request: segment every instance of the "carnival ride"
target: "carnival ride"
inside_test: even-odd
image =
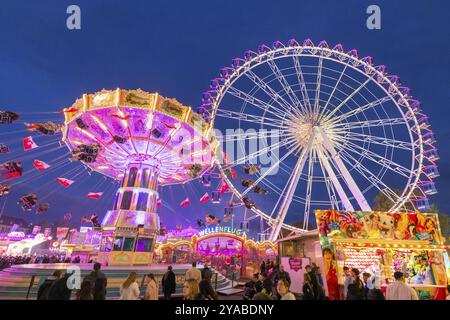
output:
[[[272,241],[279,239],[281,229],[289,230],[291,236],[317,227],[309,220],[315,209],[372,210],[367,197],[375,196],[374,192],[383,194],[392,204],[388,211],[429,210],[428,196],[437,193],[433,180],[439,175],[436,164],[439,158],[428,119],[422,110],[420,102],[412,97],[410,89],[401,84],[398,76],[388,74],[385,65],[376,65],[370,56],[360,58],[356,49],[345,52],[341,43],[331,48],[325,40],[316,45],[308,38],[302,43],[292,38],[285,44],[277,40],[272,46],[260,45],[257,51],[246,51],[243,58],[234,58],[231,66],[221,69],[220,75],[211,81],[210,89],[203,94],[203,103],[197,111],[209,117],[214,128],[223,131],[234,129],[234,133],[223,136],[221,141],[224,146],[222,156],[217,158],[217,165],[226,183],[254,214],[246,219],[264,218]],[[259,200],[255,194],[259,187],[276,196],[275,201]],[[240,183],[234,178],[242,174],[253,178]],[[234,157],[234,146],[227,148],[229,142],[237,143],[238,154]]]
[[[433,181],[439,174],[436,164],[438,156],[433,132],[419,102],[412,97],[409,89],[401,84],[398,77],[387,73],[385,66],[374,64],[371,57],[359,58],[356,50],[345,52],[340,43],[331,49],[324,40],[317,45],[308,39],[301,43],[293,39],[286,44],[277,41],[270,47],[262,44],[257,51],[246,51],[243,58],[233,59],[232,65],[221,70],[219,77],[213,79],[196,112],[174,100],[140,90],[105,90],[92,94],[85,94],[71,106],[62,110],[36,115],[39,119],[27,119],[33,113],[0,111],[0,123],[5,126],[17,126],[21,120],[30,136],[20,140],[26,155],[17,156],[11,149],[12,144],[3,140],[0,146],[0,153],[9,155],[1,167],[4,180],[15,179],[0,187],[0,196],[6,196],[20,184],[70,166],[56,181],[66,189],[81,177],[87,181],[94,172],[104,177],[98,183],[90,184],[87,199],[112,198],[111,193],[116,193],[113,209],[104,216],[102,226],[107,230],[143,227],[143,232],[153,238],[159,233],[160,225],[156,209],[162,203],[158,196],[158,187],[182,184],[197,178],[208,191],[200,199],[200,203],[225,204],[222,214],[202,212],[200,217],[192,217],[199,227],[234,222],[234,214],[244,210],[241,226],[246,232],[252,219],[260,218],[260,235],[270,234],[271,242],[287,235],[282,230],[297,235],[317,226],[309,219],[315,209],[372,210],[369,200],[375,192],[383,194],[392,204],[389,211],[420,210],[426,211],[429,207],[428,197],[437,192]],[[27,212],[35,206],[40,214],[53,207],[49,198],[57,192],[53,179],[40,186],[37,193],[25,192],[18,197]],[[98,215],[94,214],[89,218],[83,217],[82,221],[99,227]],[[28,157],[33,157],[35,170],[23,171]],[[72,219],[72,213],[63,213],[65,223]],[[188,194],[180,207],[190,206]],[[222,131],[222,135],[215,138],[212,128]],[[216,153],[217,143],[222,143],[222,150]],[[33,139],[37,134],[40,140],[38,145]],[[51,157],[47,162],[35,158]],[[115,192],[118,180],[122,184]],[[48,188],[48,194],[40,196]]]

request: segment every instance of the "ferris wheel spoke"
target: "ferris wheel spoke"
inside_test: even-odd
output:
[[[300,63],[299,58],[293,56],[292,58],[294,62],[294,66],[296,71],[297,78],[302,96],[302,98],[305,103],[308,107],[309,111],[309,113],[312,113],[312,109],[308,93],[306,86],[306,82],[305,82],[302,69]]]
[[[242,129],[242,132],[231,134],[227,134],[226,136],[222,136],[218,138],[219,143],[224,143],[238,141],[243,141],[255,139],[260,139],[275,138],[284,137],[285,135],[285,131],[283,130],[277,130],[276,134],[272,132],[267,130],[263,130],[259,132],[244,132]]]
[[[228,110],[224,110],[220,109],[216,111],[216,116],[235,120],[244,121],[270,126],[278,128],[282,128],[284,125],[282,120],[269,118],[263,116],[253,115],[251,114]]]
[[[316,131],[318,131],[323,140],[323,144],[325,148],[330,154],[333,161],[336,165],[343,177],[347,185],[357,201],[361,209],[365,211],[370,211],[371,209],[368,203],[360,189],[348,171],[345,165],[340,158],[335,149],[332,142],[330,141],[328,137],[323,130],[323,129],[316,127]]]
[[[300,101],[290,85],[279,68],[273,60],[268,60],[268,64],[270,68],[283,88],[283,89],[293,104],[293,105],[297,107],[292,110],[298,115],[302,116],[302,113],[299,112],[300,109],[303,109],[302,103]]]
[[[340,122],[335,124],[336,128],[339,129],[349,130],[352,129],[358,129],[376,127],[380,127],[396,125],[402,125],[406,124],[404,118],[400,117],[399,118],[379,119],[362,121],[348,122]]]
[[[276,168],[278,167],[279,163],[286,159],[289,155],[293,153],[295,151],[292,149],[289,151],[279,159],[257,179],[254,183],[241,193],[244,197],[249,191],[253,189],[253,187],[259,183],[261,181],[268,175]]]
[[[317,75],[316,86],[315,98],[314,105],[314,114],[317,115],[319,114],[319,106],[321,82],[322,72],[323,63],[323,59],[321,56],[319,59]]]
[[[325,116],[325,119],[329,120],[337,111],[351,99],[363,88],[373,79],[371,78],[369,78],[364,82],[350,94],[337,106],[329,113]]]
[[[308,230],[309,218],[310,209],[311,201],[312,188],[313,178],[313,173],[314,169],[312,155],[314,150],[310,150],[309,153],[308,172],[308,176],[306,192],[305,201],[304,211],[303,224],[303,229]]]
[[[327,108],[329,103],[330,103],[332,97],[333,97],[336,90],[339,85],[342,78],[345,73],[346,70],[349,63],[349,61],[348,61],[341,72],[339,77],[335,83],[335,84],[321,112],[319,116],[319,119],[322,119]]]
[[[341,155],[342,159],[350,165],[354,169],[373,186],[374,186],[390,200],[394,203],[398,202],[399,195],[390,188],[379,178],[363,165],[357,160],[349,154],[344,150],[342,150]],[[351,159],[352,161],[348,160]]]
[[[232,87],[231,86],[228,90],[228,91],[231,95],[252,105],[256,107],[281,119],[287,115],[284,113],[289,111],[283,106],[282,106],[284,111],[280,110],[272,105],[257,98],[236,88]]]
[[[410,151],[413,150],[413,145],[409,142],[392,139],[370,135],[363,134],[352,132],[348,132],[345,137],[340,138],[346,141],[355,141],[366,142],[384,146],[389,147],[401,149]]]
[[[331,181],[331,177],[327,176],[325,169],[321,161],[319,161],[319,162],[323,176],[328,195],[330,200],[331,206],[334,209],[339,209],[339,205],[337,199],[335,190],[332,182]],[[318,154],[319,153],[320,149],[317,149]]]
[[[332,123],[337,123],[350,117],[375,107],[384,103],[390,100],[392,100],[392,97],[388,96],[383,96],[385,97],[376,100],[365,105],[356,108],[346,113],[340,115],[332,119]]]
[[[287,189],[286,194],[280,207],[280,211],[275,220],[272,231],[270,237],[270,241],[274,241],[277,239],[291,203],[293,196],[298,184],[303,168],[308,157],[310,153],[314,138],[315,133],[312,133],[309,139],[306,147],[302,151],[294,169],[293,179],[291,180]]]
[[[266,153],[271,152],[284,146],[288,144],[290,142],[287,140],[283,140],[272,145],[258,150],[250,154],[240,158],[234,161],[225,167],[225,169],[229,168],[246,163],[253,159]]]
[[[264,92],[274,101],[284,109],[284,110],[292,115],[291,111],[292,107],[290,103],[289,103],[270,86],[251,70],[248,70],[245,74],[247,78],[248,78],[252,81]]]
[[[334,172],[334,171],[329,162],[324,150],[323,151],[321,146],[318,146],[317,149],[318,156],[320,165],[325,169],[323,172],[325,179],[326,177],[325,172],[327,172],[329,177],[331,181],[331,186],[335,188],[345,208],[345,210],[354,211],[354,209],[345,192],[337,177]]]
[[[339,145],[342,147],[342,148],[352,152],[388,169],[391,171],[396,173],[406,178],[410,178],[413,173],[413,171],[397,163],[378,154],[351,142],[347,140],[347,141]]]

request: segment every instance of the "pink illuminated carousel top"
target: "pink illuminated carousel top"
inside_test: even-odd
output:
[[[150,162],[157,165],[159,169],[159,181],[160,185],[183,183],[202,175],[205,171],[209,169],[213,161],[217,144],[212,134],[211,125],[189,107],[184,106],[174,99],[167,99],[156,93],[148,93],[141,90],[106,90],[93,94],[86,94],[75,102],[71,107],[64,109],[65,123],[63,130],[63,140],[67,145],[75,158],[82,161],[93,170],[120,180],[129,162]]]

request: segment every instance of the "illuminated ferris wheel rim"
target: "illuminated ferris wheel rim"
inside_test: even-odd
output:
[[[214,124],[216,113],[223,98],[230,88],[243,74],[252,69],[267,62],[287,57],[314,57],[329,60],[347,66],[363,75],[378,85],[396,106],[404,120],[404,124],[407,126],[410,140],[412,144],[412,168],[408,183],[404,186],[403,193],[394,204],[390,211],[398,210],[413,198],[413,193],[418,186],[423,169],[424,151],[422,131],[412,104],[416,106],[420,103],[409,95],[409,89],[401,86],[397,77],[391,76],[385,72],[385,66],[373,66],[371,57],[366,57],[359,59],[355,49],[345,53],[341,44],[330,49],[324,40],[317,47],[308,38],[301,46],[296,40],[290,40],[287,46],[278,41],[274,43],[273,49],[262,45],[258,53],[247,51],[244,59],[237,58],[233,60],[233,66],[222,69],[221,77],[212,80],[211,90],[207,91],[203,103],[211,109],[211,123]],[[227,176],[217,157],[216,162],[223,176],[234,193],[242,198],[241,194]],[[272,225],[277,220],[256,208],[251,208],[254,212],[263,217]],[[304,231],[303,229],[292,226],[283,222],[283,228],[293,231]],[[419,165],[414,169],[415,163]]]

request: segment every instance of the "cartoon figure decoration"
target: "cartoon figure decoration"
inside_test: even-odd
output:
[[[255,202],[251,200],[251,199],[247,197],[243,197],[242,200],[245,206],[245,207],[249,209],[256,208],[256,206]]]
[[[19,115],[17,113],[10,111],[0,111],[0,124],[11,124],[15,121],[19,119]]]
[[[50,121],[46,122],[48,123],[30,123],[24,122],[24,124],[27,128],[28,131],[37,131],[45,135],[54,135],[60,131],[61,130],[61,126]]]
[[[325,237],[371,239],[400,240],[424,240],[428,241],[432,244],[438,244],[442,243],[438,226],[436,215],[427,215],[420,213],[398,213],[376,212],[352,212],[332,210],[321,210],[316,212],[316,216],[319,233],[324,244]]]
[[[9,194],[10,186],[9,184],[3,184],[5,185],[0,185],[0,197],[4,196],[5,195]]]
[[[38,197],[34,194],[31,193],[21,197],[17,202],[17,204],[21,205],[23,211],[31,211],[33,207],[35,207],[37,203],[38,199]]]
[[[73,159],[83,161],[88,163],[92,163],[95,162],[98,155],[101,149],[100,145],[98,144],[80,144],[73,150],[72,151]]]
[[[12,179],[16,177],[20,177],[22,174],[23,170],[21,161],[11,161],[0,165],[0,170],[5,170],[0,174],[4,177],[4,181]]]
[[[200,226],[200,228],[206,225],[204,223],[202,220],[203,219],[198,218],[200,219],[197,219],[197,224],[199,228]]]

